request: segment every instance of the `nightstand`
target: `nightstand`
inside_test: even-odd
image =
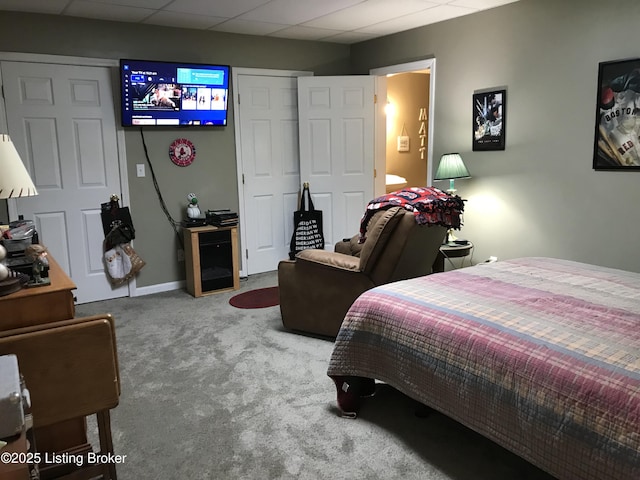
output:
[[[434,262],[432,268],[433,273],[444,272],[445,270],[445,259],[448,259],[451,264],[455,266],[451,260],[453,258],[462,258],[468,256],[472,253],[473,247],[473,243],[469,242],[465,245],[451,244],[445,244],[441,245],[435,261]]]

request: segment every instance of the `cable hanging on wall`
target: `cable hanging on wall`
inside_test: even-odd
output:
[[[154,187],[156,191],[161,208],[172,227],[175,233],[181,248],[184,249],[184,242],[179,230],[180,222],[176,222],[171,215],[163,198],[149,155],[142,128],[140,128],[143,149],[144,151],[146,160],[150,170]]]

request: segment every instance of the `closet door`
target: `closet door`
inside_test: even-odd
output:
[[[242,165],[241,199],[244,213],[241,217],[243,232],[242,239],[247,275],[276,270],[279,261],[288,257],[289,243],[293,228],[293,211],[297,208],[299,181],[297,83],[295,77],[283,76],[239,75],[237,81],[239,100],[238,113],[240,126],[238,142],[240,161]]]
[[[324,235],[327,249],[333,250],[335,243],[357,233],[360,220],[369,201],[374,198],[375,124],[375,77],[370,76],[306,77],[298,79],[298,91],[300,138],[300,179],[302,183],[309,182],[315,208],[323,211]]]
[[[113,94],[109,68],[20,62],[1,62],[1,69],[9,133],[38,190],[38,196],[16,199],[17,213],[35,221],[40,239],[77,286],[76,296],[78,303],[83,303],[129,295],[128,285],[113,289],[106,276],[102,258],[104,234],[100,218],[100,205],[109,200],[111,194],[122,192],[121,185]]]
[[[374,178],[374,160],[379,171],[384,171],[384,156],[386,139],[384,117],[379,103],[374,106],[374,84],[380,92],[381,79],[367,76],[319,77],[287,75],[275,76],[271,70],[262,74],[252,72],[237,73],[236,122],[240,199],[240,212],[243,270],[248,274],[277,270],[278,261],[288,258],[289,244],[293,228],[293,212],[297,209],[299,192],[304,181],[309,181],[316,208],[323,210],[326,249],[332,249],[335,242],[357,233],[360,219],[369,200],[384,190],[384,175]],[[374,134],[374,122],[381,130]],[[374,181],[380,182],[374,193]],[[373,122],[376,113],[381,121]]]

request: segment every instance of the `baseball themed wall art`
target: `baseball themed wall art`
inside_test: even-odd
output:
[[[640,112],[640,59],[603,62],[599,65],[593,168],[597,170],[640,170],[640,120],[638,116]]]

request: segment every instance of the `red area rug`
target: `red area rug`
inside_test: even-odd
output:
[[[237,308],[250,309],[264,308],[274,306],[279,304],[279,291],[277,286],[273,287],[270,287],[252,290],[232,297],[229,301],[229,304]]]

